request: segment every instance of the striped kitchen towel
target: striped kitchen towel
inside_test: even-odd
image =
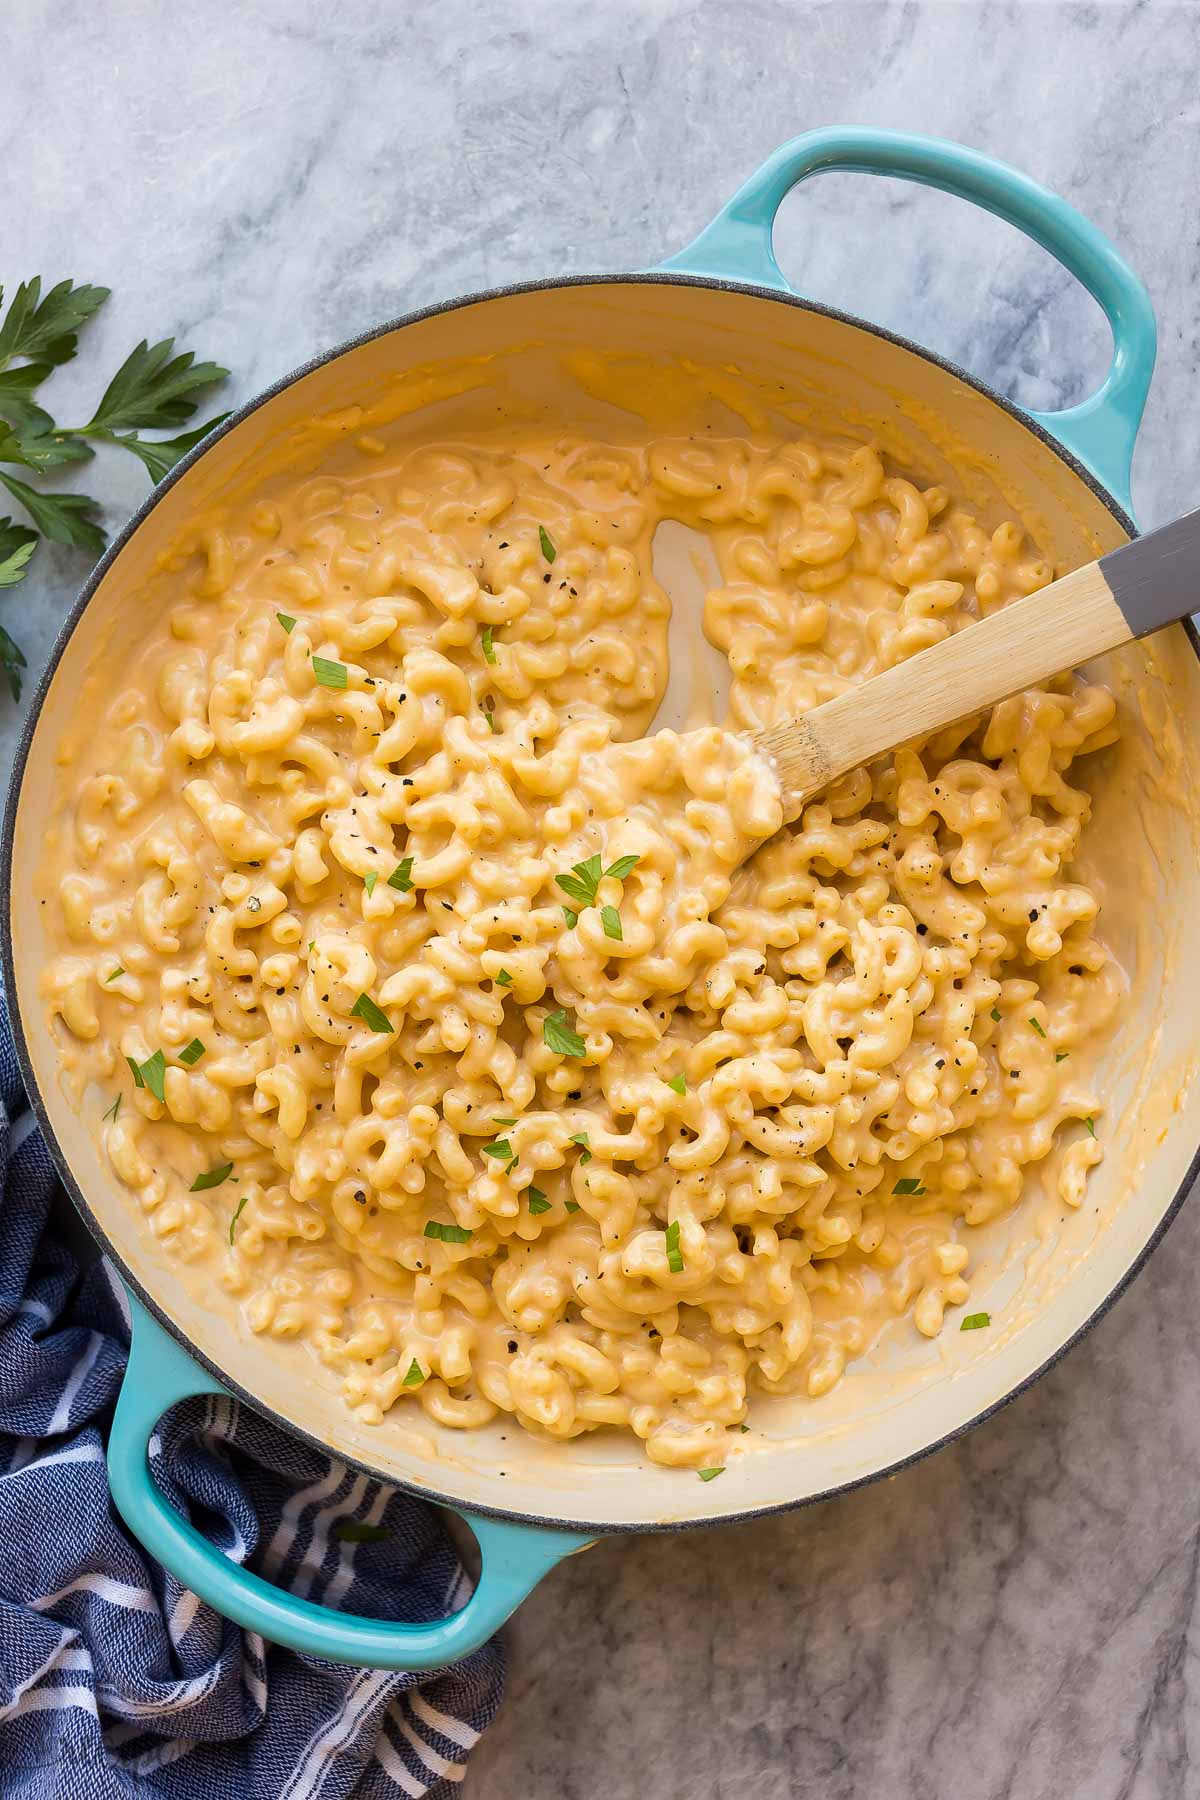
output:
[[[0,1011],[0,1617],[0,1797],[10,1800],[338,1800],[451,1794],[502,1693],[502,1652],[495,1641],[443,1673],[423,1677],[344,1667],[270,1645],[213,1613],[146,1556],[117,1520],[108,1495],[103,1447],[129,1344],[123,1290],[106,1261],[83,1268],[47,1220],[58,1183],[22,1091],[6,1013]],[[161,1423],[162,1473],[176,1503],[190,1502],[193,1520],[231,1555],[301,1595],[379,1618],[428,1620],[461,1604],[471,1588],[436,1515],[426,1504],[344,1468],[232,1401],[209,1396],[177,1406]],[[344,1542],[335,1528],[346,1518],[380,1525],[386,1537]]]

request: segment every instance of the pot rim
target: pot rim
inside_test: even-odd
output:
[[[153,488],[105,550],[60,627],[45,668],[31,696],[12,765],[0,838],[0,968],[7,993],[15,1049],[26,1096],[60,1178],[84,1224],[125,1285],[192,1359],[235,1397],[277,1426],[371,1479],[456,1511],[557,1531],[617,1535],[683,1531],[745,1522],[814,1505],[857,1490],[914,1465],[960,1439],[1012,1403],[1060,1361],[1114,1305],[1142,1269],[1177,1216],[1200,1171],[1200,1142],[1166,1211],[1119,1280],[1075,1331],[1041,1364],[990,1405],[932,1441],[872,1471],[805,1496],[725,1513],[659,1521],[617,1522],[549,1517],[471,1501],[383,1472],[366,1461],[330,1447],[320,1437],[277,1412],[204,1354],[127,1267],[124,1257],[97,1220],[59,1143],[38,1085],[21,1015],[16,978],[13,915],[13,854],[20,795],[42,709],[58,666],[79,622],[110,568],[176,482],[227,435],[303,378],[378,339],[424,320],[477,304],[555,290],[600,286],[670,286],[707,288],[774,302],[843,323],[911,353],[977,391],[1031,433],[1084,483],[1131,539],[1139,534],[1135,523],[1096,476],[1043,426],[1006,397],[952,361],[910,339],[843,310],[807,300],[789,291],[720,277],[651,270],[551,277],[479,290],[402,314],[368,329],[309,359],[247,400],[193,448]],[[1190,618],[1181,622],[1194,653],[1200,661],[1200,634]]]

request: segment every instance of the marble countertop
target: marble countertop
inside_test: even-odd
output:
[[[313,352],[385,317],[460,291],[548,273],[644,266],[683,243],[762,156],[799,129],[840,121],[913,128],[959,138],[1017,163],[1073,200],[1116,239],[1151,287],[1161,322],[1160,364],[1135,467],[1134,498],[1144,525],[1196,503],[1197,436],[1200,7],[1154,2],[923,4],[918,0],[606,0],[453,0],[390,6],[375,0],[253,0],[164,9],[151,0],[9,0],[0,68],[1,276],[90,279],[115,290],[78,364],[56,376],[62,416],[84,400],[141,336],[172,333],[235,369],[228,396],[245,397]],[[554,1572],[512,1626],[509,1696],[459,1791],[476,1800],[1137,1800],[1181,1800],[1200,1793],[1197,1572],[1200,1555],[1200,1212],[1191,1206],[1130,1292],[1063,1364],[984,1429],[887,1483],[762,1525],[604,1543]],[[1096,309],[1056,266],[1006,227],[940,195],[860,178],[828,175],[784,204],[780,261],[802,291],[913,334],[1035,407],[1082,398],[1104,367],[1107,333]],[[71,553],[39,551],[33,578],[0,599],[0,615],[38,670],[84,570]],[[110,451],[86,471],[112,529],[144,491],[140,467]],[[10,758],[20,710],[0,702],[0,753]]]

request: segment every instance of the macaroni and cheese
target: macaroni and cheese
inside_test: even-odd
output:
[[[894,1317],[931,1337],[967,1315],[972,1228],[1018,1206],[1027,1168],[1045,1159],[1061,1202],[1077,1206],[1100,1154],[1099,1103],[1080,1066],[1120,1004],[1123,976],[1094,930],[1097,902],[1069,873],[1090,804],[1070,765],[1114,739],[1114,702],[1103,688],[1065,678],[841,780],[784,830],[771,776],[736,733],[815,705],[1052,578],[1015,523],[988,532],[943,489],[921,488],[861,443],[740,439],[608,444],[535,438],[397,449],[366,437],[352,474],[313,476],[206,527],[177,574],[178,597],[67,764],[43,864],[55,951],[42,983],[63,1055],[113,1166],[169,1253],[224,1287],[256,1332],[304,1340],[368,1422],[406,1404],[459,1428],[503,1414],[560,1439],[607,1426],[637,1433],[654,1461],[714,1471],[754,1392],[824,1394]],[[665,687],[669,600],[652,576],[652,533],[669,517],[707,535],[722,573],[704,603],[704,631],[730,665],[729,721],[644,737]]]

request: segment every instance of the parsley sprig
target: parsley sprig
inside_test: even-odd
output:
[[[596,905],[600,882],[608,877],[623,881],[641,859],[637,854],[621,856],[605,870],[598,853],[574,865],[570,873],[555,875],[555,883],[584,909]],[[619,912],[611,904],[601,908],[601,919],[605,936],[614,941],[623,941],[623,933]],[[564,905],[563,911],[569,928],[573,930],[578,921],[578,911]]]
[[[0,517],[0,589],[11,588],[25,578],[40,537],[97,558],[105,548],[106,536],[94,517],[99,503],[85,494],[56,492],[29,483],[67,465],[90,461],[97,441],[115,445],[136,456],[157,483],[226,413],[169,439],[149,439],[140,434],[184,425],[196,414],[198,392],[223,380],[229,372],[215,363],[197,362],[193,352],[174,353],[174,339],[139,344],[110,381],[88,422],[61,428],[41,403],[40,388],[55,369],[75,358],[79,331],[109,298],[110,289],[64,280],[43,294],[40,276],[19,285],[0,321],[0,466],[0,482],[28,520]],[[0,664],[14,699],[19,699],[25,656],[9,634],[0,626]],[[20,467],[30,479],[8,472]]]

